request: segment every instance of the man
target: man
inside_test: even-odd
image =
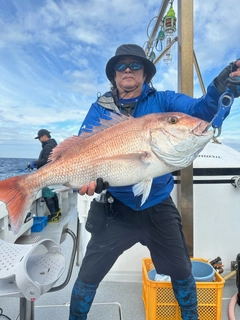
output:
[[[172,173],[153,179],[150,194],[146,202],[140,207],[141,197],[134,197],[131,186],[123,187],[108,187],[107,183],[100,179],[82,187],[78,193],[92,195],[96,191],[100,192],[107,187],[105,202],[93,200],[89,212],[90,223],[85,226],[93,232],[87,247],[86,253],[81,266],[79,274],[72,291],[69,320],[86,320],[90,308],[99,284],[121,254],[126,250],[138,242],[148,247],[157,273],[170,275],[175,296],[181,309],[182,319],[187,320],[198,320],[196,286],[191,271],[191,261],[188,255],[184,237],[182,232],[181,217],[170,196],[174,184]],[[158,92],[149,84],[156,71],[155,65],[147,59],[145,53],[141,47],[131,44],[124,44],[117,49],[115,55],[106,64],[106,74],[112,85],[112,89],[99,98],[91,107],[80,129],[79,134],[84,130],[91,130],[92,125],[99,125],[99,118],[106,118],[112,112],[129,115],[136,117],[156,112],[182,112],[210,122],[218,111],[218,100],[220,96],[226,89],[226,79],[236,98],[240,95],[240,86],[235,84],[233,77],[240,76],[240,60],[231,64],[221,72],[219,76],[209,85],[207,93],[202,98],[196,99],[170,91]],[[99,229],[99,217],[101,213],[103,223]],[[104,211],[107,218],[104,217]]]
[[[42,144],[42,149],[39,156],[38,160],[34,161],[33,161],[27,166],[30,170],[31,169],[37,168],[38,169],[47,163],[48,161],[49,156],[53,149],[57,144],[56,140],[52,138],[49,131],[45,129],[42,129],[38,131],[37,137],[34,138],[39,140]],[[42,189],[42,197],[43,197],[50,212],[50,214],[48,218],[48,222],[57,222],[59,221],[59,217],[61,217],[61,210],[59,207],[59,203],[58,199],[57,194],[47,187],[46,187]]]

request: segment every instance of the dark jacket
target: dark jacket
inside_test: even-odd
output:
[[[145,83],[143,87],[142,92],[134,108],[132,116],[136,118],[148,114],[158,112],[182,112],[202,119],[208,121],[212,120],[218,109],[218,101],[220,94],[212,82],[208,87],[207,94],[198,99],[189,97],[189,96],[171,91],[160,92],[155,90]],[[110,187],[108,190],[113,196],[134,210],[138,209],[142,210],[155,205],[160,202],[169,197],[174,185],[174,181],[171,173],[153,179],[151,190],[147,201],[140,207],[140,203],[141,199],[133,195],[132,186],[116,187]],[[118,108],[115,103],[114,98],[111,92],[107,92],[94,103],[92,105],[79,131],[79,135],[84,130],[91,131],[93,125],[99,125],[99,118],[108,119],[107,115],[109,115],[111,111],[121,113],[121,108]]]
[[[50,138],[49,140],[42,142],[42,149],[39,156],[38,160],[34,161],[34,164],[37,169],[38,169],[47,163],[48,161],[49,156],[54,147],[57,146],[57,143],[55,139]]]

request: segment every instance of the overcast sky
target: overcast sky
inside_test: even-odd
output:
[[[37,158],[41,147],[39,141],[34,139],[39,129],[44,128],[49,130],[58,143],[70,136],[77,134],[83,119],[92,102],[96,100],[98,93],[103,93],[109,90],[110,86],[105,74],[105,65],[109,58],[113,56],[117,47],[124,43],[135,43],[141,46],[148,40],[147,30],[150,20],[149,32],[154,23],[154,17],[158,15],[160,0],[135,1],[131,0],[44,0],[0,0],[0,28],[1,32],[0,43],[0,157]],[[238,13],[239,0],[220,1],[216,0],[206,1],[194,0],[194,47],[206,87],[228,63],[240,57],[240,21]],[[160,90],[177,90],[177,54],[175,45],[172,63],[167,66],[162,60],[157,66],[158,73],[153,80],[154,87]],[[231,114],[225,122],[221,136],[222,141],[240,150],[240,99],[235,99]],[[196,75],[194,95],[198,97],[201,93]],[[177,13],[177,0],[175,0],[174,8]]]

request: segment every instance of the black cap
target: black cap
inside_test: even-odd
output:
[[[143,63],[144,67],[144,71],[147,75],[146,80],[147,83],[149,83],[156,72],[156,68],[152,61],[148,60],[144,51],[140,46],[133,44],[124,44],[117,48],[114,58],[113,56],[107,63],[106,66],[106,73],[107,77],[110,81],[111,83],[114,79],[114,67],[117,62],[123,58],[127,56],[132,56],[138,58]]]
[[[40,139],[42,136],[47,135],[49,138],[50,136],[50,132],[49,131],[45,129],[42,129],[38,131],[37,137],[34,138],[36,139]]]

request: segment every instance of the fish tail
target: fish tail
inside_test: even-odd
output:
[[[31,192],[27,186],[24,182],[26,175],[21,175],[23,176],[18,176],[12,177],[8,179],[2,180],[0,182],[0,201],[5,202],[8,212],[10,219],[11,228],[13,235],[17,234],[24,222],[26,216],[34,199],[34,192]]]

